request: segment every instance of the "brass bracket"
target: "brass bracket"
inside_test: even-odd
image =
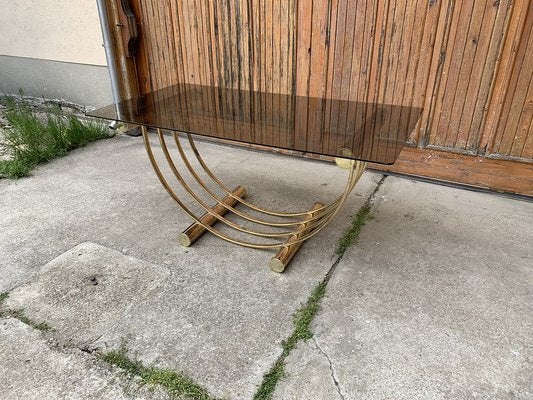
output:
[[[202,225],[198,223],[194,223],[180,234],[178,239],[181,245],[185,247],[191,246],[202,234],[206,232],[206,228]],[[200,219],[203,225],[213,226],[218,220],[218,218],[209,213],[205,213]],[[210,209],[216,214],[222,216],[228,212],[229,209],[218,203]],[[246,194],[246,190],[244,186],[238,186],[231,192],[237,197],[243,199]],[[236,205],[237,201],[235,198],[228,195],[223,199],[223,203],[232,207]]]
[[[288,264],[292,259],[301,246],[303,242],[297,242],[293,244],[285,245],[279,249],[275,256],[269,262],[270,269],[274,272],[280,273],[283,272]],[[324,203],[316,202],[310,211],[308,217],[304,219],[293,235],[288,238],[287,242],[297,239],[305,233],[309,224],[309,218],[314,215],[325,207]]]

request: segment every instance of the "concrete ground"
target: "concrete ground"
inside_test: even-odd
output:
[[[165,192],[151,170],[140,138],[119,137],[82,148],[37,169],[31,177],[16,181],[0,180],[0,292],[10,292],[1,309],[20,310],[31,321],[48,324],[53,330],[42,333],[6,313],[0,323],[0,399],[74,398],[166,398],[163,390],[148,391],[102,361],[96,355],[126,346],[134,357],[148,365],[181,371],[218,398],[251,399],[267,372],[281,354],[281,342],[292,333],[292,315],[336,264],[319,310],[312,323],[313,339],[299,343],[287,359],[286,372],[272,396],[276,399],[531,399],[533,395],[533,244],[533,203],[366,172],[335,221],[305,244],[284,274],[271,273],[267,263],[273,252],[239,248],[207,234],[189,249],[178,246],[177,234],[191,222]],[[328,164],[204,143],[199,146],[208,164],[231,186],[245,184],[251,200],[272,208],[309,208],[315,200],[329,201],[342,190],[346,172]],[[339,261],[334,248],[356,212],[371,196],[375,217],[363,229],[359,240]]]

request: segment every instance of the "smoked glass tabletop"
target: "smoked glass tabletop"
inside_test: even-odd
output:
[[[422,109],[398,105],[373,103],[269,93],[190,84],[178,84],[90,112],[89,116],[174,131],[281,149],[388,164],[394,163],[419,119]]]

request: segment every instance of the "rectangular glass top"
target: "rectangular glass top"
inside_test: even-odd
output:
[[[178,84],[90,112],[89,116],[168,130],[176,131],[281,149],[368,161],[384,164],[394,163],[421,114],[422,108],[393,105],[270,93],[190,84]]]

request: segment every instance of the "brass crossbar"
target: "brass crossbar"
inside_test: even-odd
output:
[[[210,232],[226,241],[246,247],[263,249],[278,248],[278,252],[270,263],[272,271],[282,272],[293,257],[302,243],[320,232],[328,222],[334,218],[366,168],[366,162],[342,159],[337,163],[342,167],[348,169],[348,181],[342,194],[329,204],[325,205],[317,202],[311,210],[296,212],[274,211],[256,205],[244,199],[245,188],[241,186],[231,191],[206,165],[194,143],[192,135],[187,134],[189,144],[199,164],[215,185],[225,193],[226,197],[222,198],[213,192],[194,169],[187,157],[180,142],[178,132],[172,132],[177,149],[185,166],[196,182],[217,204],[209,206],[190,186],[179,171],[171,155],[166,143],[164,135],[161,129],[156,129],[163,154],[175,178],[185,190],[205,212],[202,216],[198,217],[178,196],[161,171],[152,149],[146,127],[142,125],[141,129],[146,150],[152,166],[157,176],[164,187],[177,204],[193,219],[194,223],[180,235],[180,242],[184,245],[189,246],[206,231]],[[248,235],[266,238],[287,238],[280,242],[257,242],[245,241],[222,232],[214,227],[216,222],[222,223],[235,230]],[[284,227],[293,227],[288,231],[260,231],[240,225],[224,216],[228,211],[246,220],[259,225],[279,228]],[[277,221],[258,218],[235,208],[239,204],[252,210],[272,217],[285,218],[287,221]]]

